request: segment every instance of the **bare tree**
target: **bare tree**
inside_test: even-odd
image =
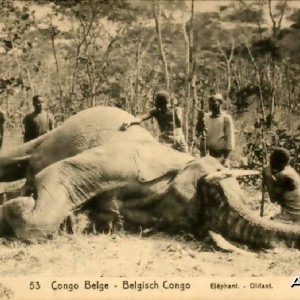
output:
[[[56,51],[55,41],[55,37],[56,37],[58,33],[58,29],[54,26],[51,25],[49,28],[50,30],[50,34],[52,49],[55,62],[56,70],[58,81],[59,87],[61,112],[64,116],[64,112],[63,95],[63,91],[62,87],[60,71],[59,67],[59,63]]]
[[[228,56],[222,47],[219,41],[217,39],[217,43],[219,50],[223,57],[226,63],[227,79],[227,89],[226,87],[227,93],[227,102],[226,100],[227,110],[229,107],[229,94],[231,89],[232,83],[232,72],[231,68],[232,62],[234,55],[234,50],[235,44],[234,40],[232,40],[230,53]]]
[[[275,38],[277,38],[279,31],[281,27],[283,18],[286,11],[288,7],[288,0],[281,0],[277,1],[276,6],[278,13],[275,13],[272,8],[272,0],[268,0],[268,3],[269,15],[271,19],[272,23],[272,36]]]
[[[185,128],[185,136],[189,145],[193,138],[194,128],[195,126],[192,120],[192,139],[189,138],[190,134],[189,122],[189,118],[191,107],[194,113],[196,105],[191,105],[191,94],[192,80],[194,89],[193,98],[196,102],[197,96],[196,80],[194,77],[195,68],[194,51],[194,31],[193,33],[194,27],[194,0],[191,0],[191,5],[190,18],[187,27],[187,21],[183,22],[183,33],[185,44],[185,54],[186,52],[185,59],[185,95],[186,99],[184,107],[185,113],[184,112],[185,118],[184,126]],[[187,29],[189,26],[189,32]]]
[[[264,106],[264,101],[262,89],[262,83],[260,71],[256,61],[253,56],[253,55],[249,46],[248,40],[247,39],[245,35],[245,44],[250,58],[252,62],[255,69],[257,82],[259,91],[259,105],[262,113],[263,119],[265,122],[266,120],[266,116]]]
[[[160,1],[156,0],[153,0],[153,14],[155,21],[157,37],[158,37],[158,42],[160,54],[164,69],[164,71],[166,86],[167,91],[170,92],[170,80],[168,64],[163,44],[161,30],[161,10]]]

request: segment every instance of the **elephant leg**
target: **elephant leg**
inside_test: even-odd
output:
[[[93,224],[93,231],[107,231],[109,232],[121,230],[123,229],[123,219],[120,212],[121,201],[117,200],[114,194],[108,194],[108,193],[103,196],[95,197],[94,202],[91,209],[90,207],[89,217]]]
[[[123,216],[125,221],[129,221],[131,223],[144,227],[151,227],[160,224],[160,219],[153,215],[153,213],[142,210],[136,209],[127,209],[125,208],[121,210],[122,217]]]
[[[5,236],[6,237],[14,236],[14,232],[12,228],[8,222],[7,219],[6,214],[7,210],[7,206],[8,205],[4,204],[0,206],[0,236],[3,237]]]
[[[60,227],[60,231],[65,232],[69,234],[83,234],[91,232],[92,225],[91,223],[91,219],[89,213],[86,211],[80,211],[78,212],[74,211],[69,214],[61,224]]]

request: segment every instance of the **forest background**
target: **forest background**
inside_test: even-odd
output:
[[[300,144],[299,118],[300,110],[300,87],[298,83],[300,76],[300,9],[295,1],[284,0],[228,1],[182,1],[172,0],[166,1],[150,0],[146,1],[108,0],[30,0],[24,1],[0,0],[1,7],[0,38],[0,106],[6,113],[6,140],[16,136],[21,137],[21,125],[23,117],[32,109],[32,96],[38,93],[46,97],[49,110],[53,113],[58,124],[79,111],[97,105],[117,106],[135,115],[144,114],[153,104],[153,94],[160,88],[168,89],[184,111],[184,132],[191,151],[197,146],[196,125],[199,109],[207,110],[207,99],[212,92],[222,92],[226,100],[225,109],[234,117],[237,147],[231,157],[235,166],[252,168],[263,165],[271,148],[276,145],[286,146],[291,152],[293,165],[299,170]],[[158,126],[151,120],[145,126],[156,135]]]

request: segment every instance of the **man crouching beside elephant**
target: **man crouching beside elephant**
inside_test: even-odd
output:
[[[300,224],[300,177],[296,171],[290,166],[290,154],[288,150],[284,148],[277,148],[270,154],[270,162],[269,166],[265,167],[263,171],[263,182],[267,187],[270,199],[274,203],[278,203],[281,207],[281,212],[273,217],[272,218],[273,220],[290,221],[295,222]]]

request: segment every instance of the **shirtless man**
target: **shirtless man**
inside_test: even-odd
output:
[[[54,118],[52,114],[44,110],[43,107],[44,102],[42,97],[39,95],[37,95],[33,97],[33,101],[34,111],[31,113],[25,116],[23,120],[23,126],[24,142],[27,142],[40,136],[53,129],[54,127]]]
[[[163,90],[156,93],[155,98],[155,108],[154,108],[144,115],[143,115],[135,121],[128,124],[123,124],[122,129],[125,130],[129,127],[133,125],[138,125],[144,121],[154,117],[157,120],[160,131],[159,140],[162,143],[182,152],[188,152],[188,147],[185,141],[184,135],[182,129],[182,111],[180,107],[169,107],[169,94]],[[173,123],[173,119],[175,120],[175,127]]]
[[[263,169],[263,182],[267,187],[267,188],[271,202],[278,203],[281,207],[281,212],[273,217],[271,218],[274,220],[292,221],[295,222],[300,223],[300,177],[296,171],[290,166],[290,154],[288,150],[284,148],[276,148],[270,156],[270,164]]]

